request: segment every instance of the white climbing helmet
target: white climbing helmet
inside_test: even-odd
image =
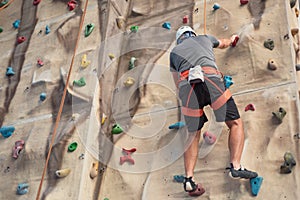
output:
[[[196,35],[195,31],[189,26],[183,26],[179,28],[176,33],[176,41],[178,41],[178,40],[183,33],[191,31],[189,32],[191,32],[195,34]]]

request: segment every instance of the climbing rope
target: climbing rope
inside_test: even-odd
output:
[[[4,9],[10,5],[14,0],[10,0],[9,2],[0,8],[0,11]]]
[[[39,200],[40,195],[43,183],[50,157],[52,150],[53,145],[57,131],[57,130],[60,120],[64,104],[67,92],[67,87],[69,83],[70,77],[72,70],[76,53],[78,46],[79,41],[82,30],[84,20],[87,8],[88,2],[88,0],[86,0],[84,10],[81,19],[77,37],[75,46],[74,51],[68,73],[67,78],[64,89],[62,98],[60,104],[59,110],[57,116],[52,136],[50,146],[49,144],[49,149],[43,171],[41,180],[39,186],[36,198],[36,200]]]
[[[206,0],[204,0],[204,13],[203,11],[204,15],[204,35],[206,35]]]

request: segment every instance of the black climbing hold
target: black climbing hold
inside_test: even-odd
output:
[[[296,2],[296,0],[290,0],[290,7],[293,8],[295,6]]]
[[[268,49],[273,50],[274,48],[274,41],[271,39],[267,39],[264,43],[264,47]]]
[[[296,71],[300,71],[300,64],[296,64],[295,69],[296,67]]]

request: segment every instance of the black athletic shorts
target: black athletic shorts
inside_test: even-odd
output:
[[[212,77],[208,79],[212,80],[210,81],[201,82],[190,84],[184,80],[186,84],[181,85],[179,91],[179,96],[181,100],[182,106],[184,106],[193,109],[203,109],[203,107],[209,105],[213,102],[225,91],[225,87],[223,82],[220,78],[216,77]],[[231,97],[223,106],[216,110],[214,110],[215,117],[217,122],[231,121],[232,120],[239,119],[240,117],[238,110],[233,98]],[[189,132],[193,132],[201,129],[208,120],[204,112],[201,117],[184,116]]]

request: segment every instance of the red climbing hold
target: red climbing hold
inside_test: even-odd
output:
[[[239,36],[237,35],[235,35],[231,45],[233,47],[235,47],[239,39]]]
[[[40,67],[44,65],[43,61],[40,59],[38,59],[37,62],[38,66],[40,66]]]
[[[253,104],[249,104],[245,107],[245,111],[250,111],[248,110],[255,111],[255,108]]]
[[[74,0],[72,0],[68,2],[68,7],[70,12],[71,11],[75,9],[77,5],[77,2]]]
[[[33,0],[33,5],[38,5],[41,1],[42,0]]]
[[[136,148],[133,148],[128,150],[123,148],[123,152],[127,154],[127,155],[132,153],[136,151]]]
[[[183,18],[183,23],[186,24],[187,24],[189,20],[189,16],[187,15],[186,14]]]
[[[13,148],[13,158],[16,158],[17,159],[21,150],[24,148],[24,144],[25,144],[24,140],[19,140],[15,142],[15,146]]]
[[[248,0],[240,0],[240,4],[243,5],[247,4],[248,2]]]
[[[24,36],[19,36],[17,39],[17,41],[19,44],[25,41],[26,39],[26,37]]]
[[[203,137],[206,143],[211,145],[215,143],[216,139],[216,136],[213,134],[207,131],[203,133]]]
[[[136,148],[128,149],[128,150],[123,148],[123,150],[122,148],[124,154],[125,154],[124,156],[120,157],[120,162],[121,166],[124,162],[130,162],[128,163],[134,164],[135,162],[131,156],[131,154],[135,152],[136,150]]]

